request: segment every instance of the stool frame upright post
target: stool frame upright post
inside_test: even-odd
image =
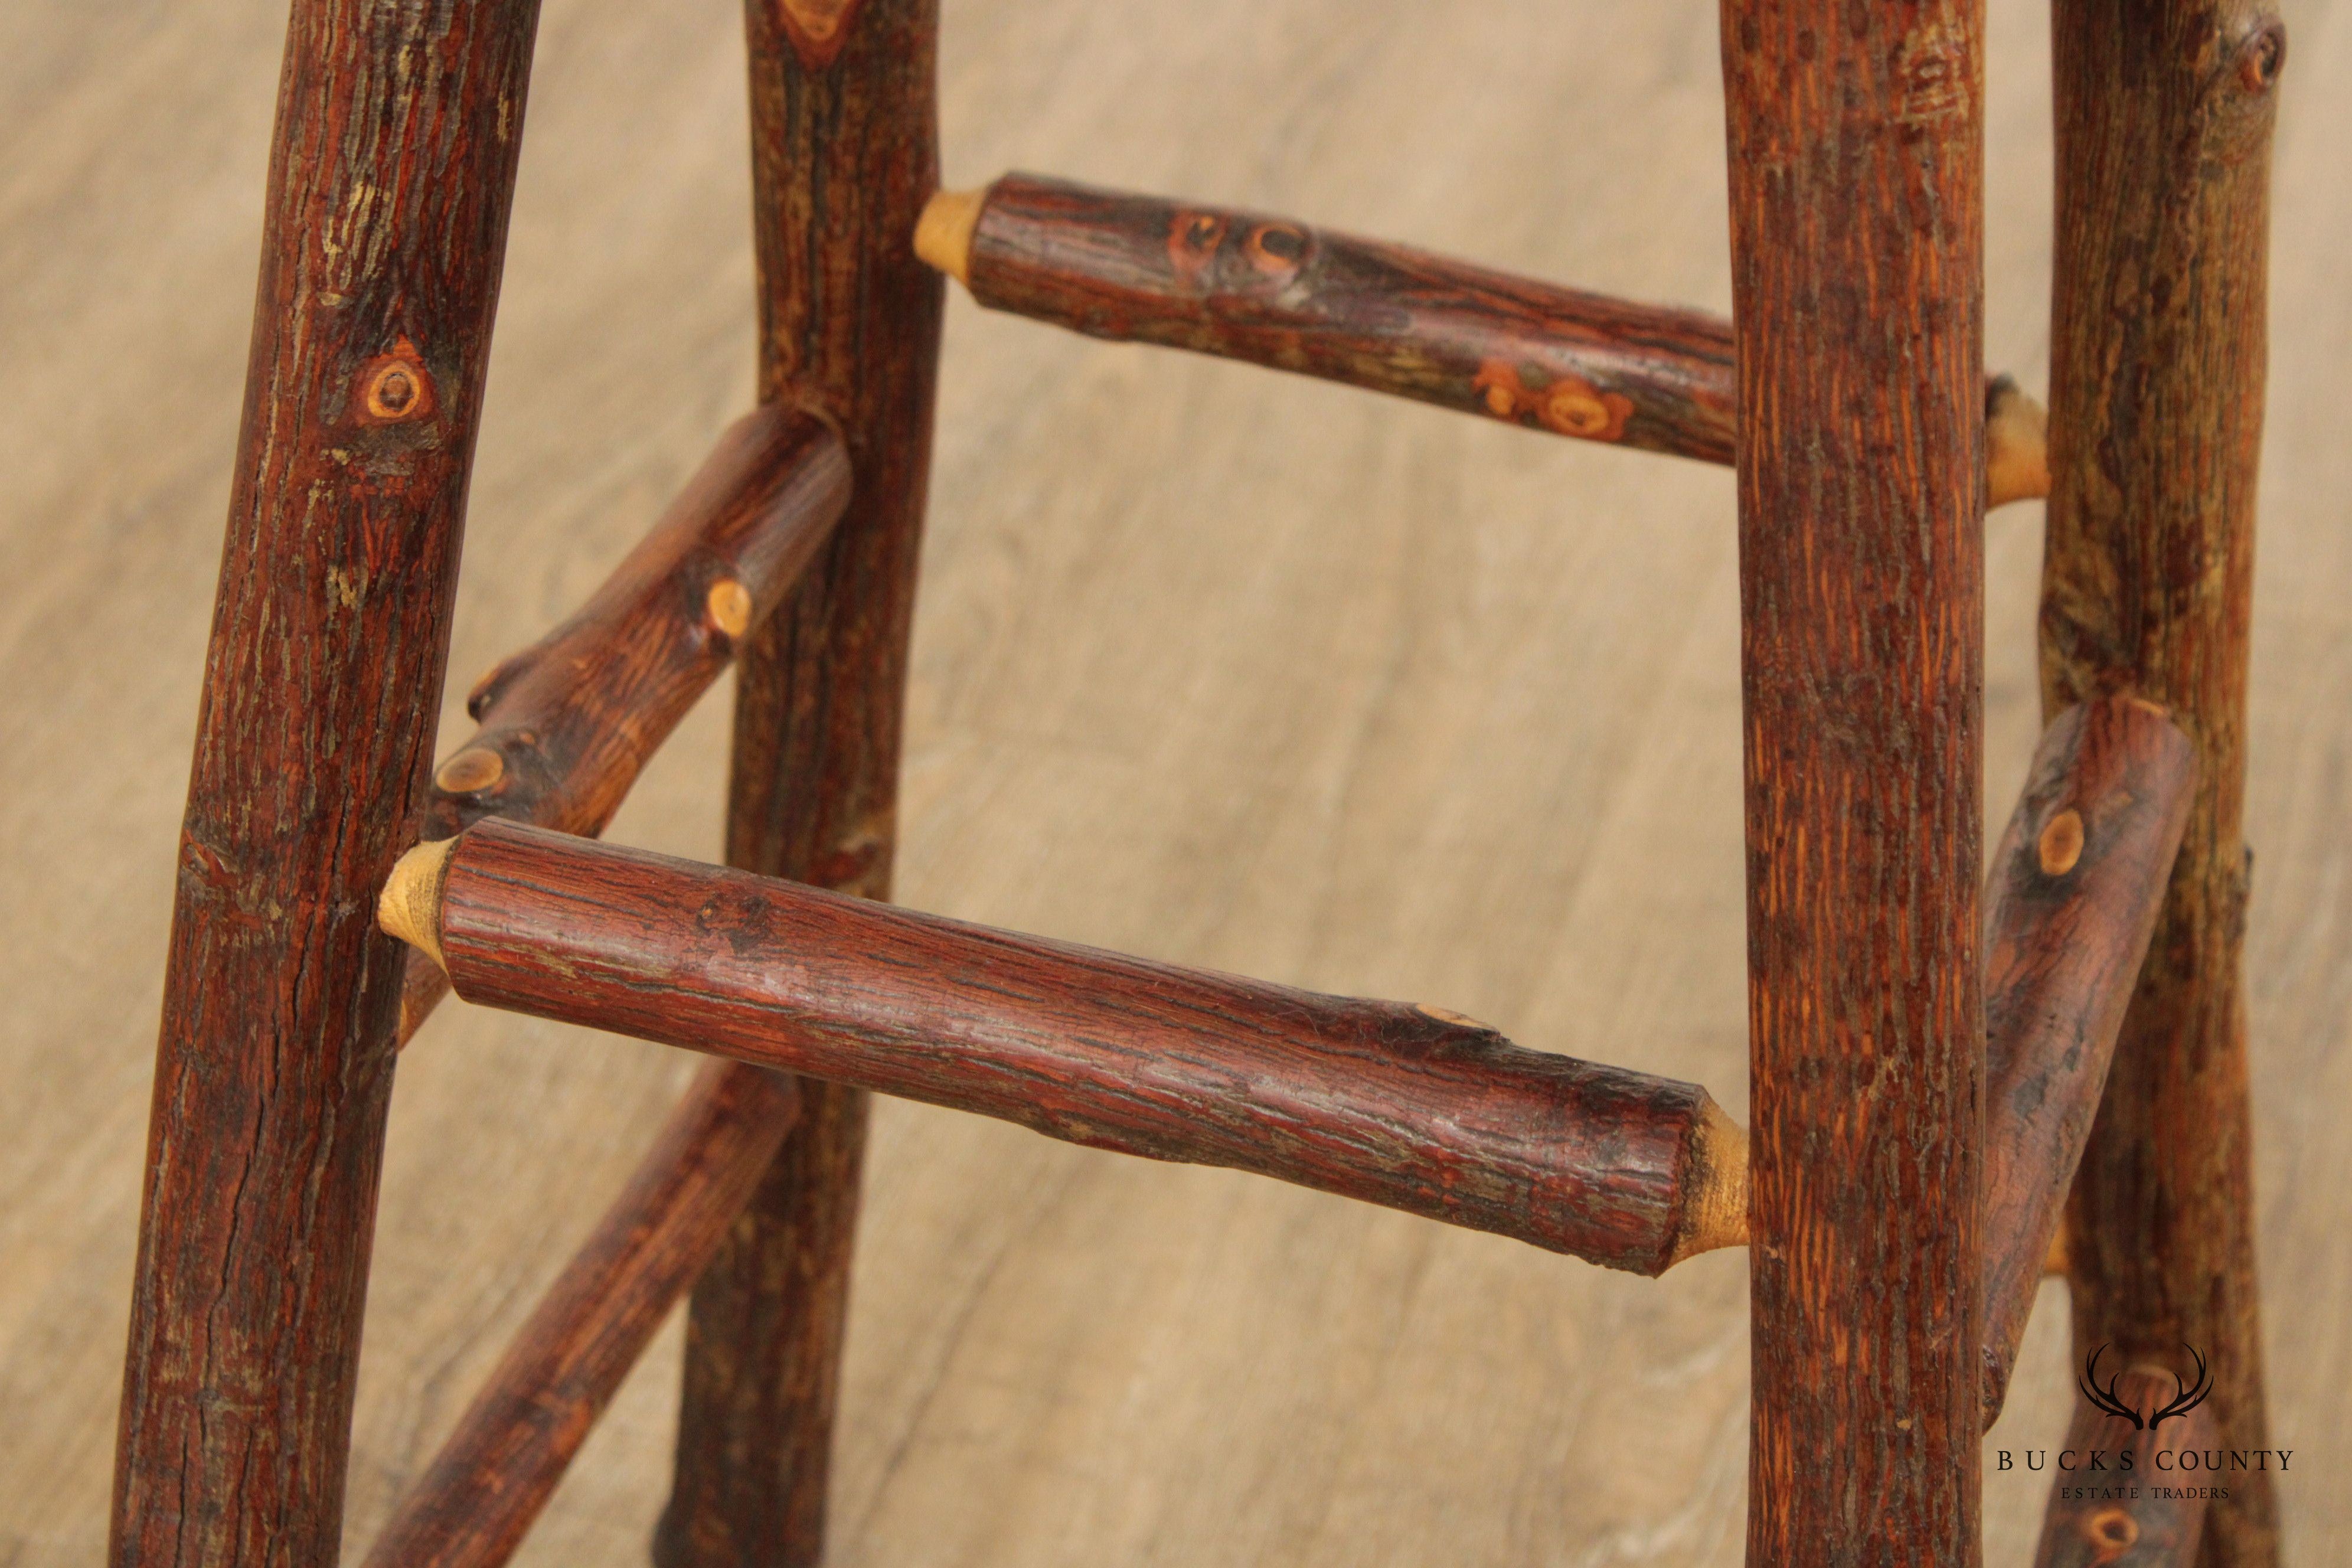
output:
[[[827,554],[740,657],[727,832],[728,864],[879,900],[889,896],[908,655],[929,469],[944,283],[913,256],[908,238],[939,177],[936,75],[938,0],[865,0],[846,5],[744,0],[752,110],[753,229],[759,279],[759,397],[810,405],[841,430],[857,482]],[[732,1235],[692,1293],[676,1479],[655,1552],[661,1568],[785,1568],[819,1560],[868,1110],[865,1089],[809,1080],[801,1084],[801,1116]]]

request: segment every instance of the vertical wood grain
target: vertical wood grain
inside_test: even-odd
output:
[[[288,26],[244,415],[179,858],[117,1458],[111,1556],[126,1565],[331,1564],[338,1551],[353,1385],[405,949],[373,927],[374,892],[409,834],[431,762],[462,521],[520,141],[537,0],[388,5],[360,0],[297,0]]]
[[[1789,0],[1727,0],[1723,7],[1737,349],[1754,1146],[1751,1223],[1752,1388],[1747,1561],[1759,1565],[1972,1563],[1979,1554],[1979,1206],[1983,1051],[1979,912],[1981,694],[1981,10],[1970,0],[1828,7]]]
[[[2211,1363],[2219,1441],[2249,1449],[2267,1443],[2253,1250],[2242,947],[2252,860],[2244,840],[2245,732],[2255,492],[2263,406],[2270,141],[2286,36],[2263,0],[2059,0],[2053,8],[2057,228],[2053,312],[2052,482],[2041,627],[2045,710],[2111,689],[2133,689],[2168,707],[2196,744],[2200,773],[2186,835],[2070,1205],[2067,1238],[2078,1350],[2113,1342],[2126,1357],[2182,1370],[2184,1341]],[[2269,1477],[2256,1474],[2211,1507],[2200,1561],[2236,1568],[2278,1561],[2275,1508]]]
[[[726,858],[736,867],[884,898],[891,869],[908,640],[928,469],[943,284],[911,251],[917,217],[938,182],[936,86],[937,0],[745,0],[751,72],[755,244],[760,275],[760,396],[805,399],[835,420],[849,449],[855,496],[833,540],[793,601],[776,612],[740,658]],[[656,1541],[662,1568],[812,1563],[822,1554],[828,1462],[867,1113],[864,1092],[810,1082],[802,1086],[802,1113],[759,1192],[691,1300],[675,1487]]]

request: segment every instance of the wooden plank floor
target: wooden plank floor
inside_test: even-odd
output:
[[[1553,441],[1346,391],[984,316],[952,305],[913,691],[901,896],[930,910],[1307,984],[1443,1003],[1537,1044],[1702,1079],[1745,1108],[1732,490],[1727,472]],[[834,1503],[841,1565],[1735,1563],[1742,1531],[1747,1328],[1739,1255],[1705,1258],[1655,1284],[1241,1176],[1128,1163],[945,1112],[885,1104],[873,1152]],[[0,8],[0,856],[14,881],[0,935],[0,1568],[86,1565],[100,1554],[173,851],[239,396],[282,5],[252,0],[85,0]],[[1717,48],[1711,5],[1398,0],[946,0],[945,114],[951,184],[1019,166],[1269,207],[1606,289],[1722,309],[1728,302]],[[749,395],[751,336],[740,44],[732,5],[548,0],[458,616],[455,684],[545,627],[600,578]],[[2267,1322],[2294,1560],[2352,1562],[2352,443],[2342,435],[2351,299],[2352,4],[2286,0],[2294,37],[2280,140],[2274,355],[2255,663],[2253,997]],[[649,1047],[450,1007],[404,1063],[394,1124],[350,1494],[352,1540],[365,1541],[653,1130],[689,1064]],[[2045,374],[2050,142],[2042,7],[1994,0],[1989,147],[1990,358],[2039,388]],[[636,1563],[663,1494],[677,1360],[674,1323],[588,1448],[524,1559],[541,1565]],[[2031,648],[2040,516],[2027,506],[1991,520],[1990,796],[2003,816],[2035,734]],[[714,853],[725,726],[711,702],[646,776],[614,837],[687,854]],[[2069,1389],[2063,1300],[2046,1294],[1995,1449],[2056,1443]],[[1989,1562],[2025,1561],[2045,1477],[1991,1474]]]

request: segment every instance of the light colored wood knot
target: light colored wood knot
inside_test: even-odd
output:
[[[741,637],[751,625],[754,606],[751,594],[740,582],[730,578],[719,580],[710,586],[706,598],[707,612],[712,626],[730,639]]]
[[[441,910],[449,862],[458,842],[457,837],[419,844],[403,855],[391,872],[378,903],[377,920],[380,929],[426,953],[445,973],[447,967],[441,939]]]
[[[2137,1522],[2126,1510],[2119,1507],[2109,1507],[2085,1517],[2082,1528],[2085,1538],[2093,1545],[2107,1552],[2120,1552],[2130,1548],[2137,1542],[2140,1531]]]
[[[1455,1011],[1427,1004],[1416,1004],[1415,1009],[1424,1016],[1444,1024],[1489,1033],[1496,1033],[1492,1026]]]
[[[391,420],[401,418],[415,402],[420,391],[414,374],[407,367],[396,364],[384,368],[371,384],[367,396],[368,410],[377,417]]]
[[[423,419],[433,414],[436,402],[432,380],[413,342],[403,336],[390,353],[374,357],[361,368],[360,382],[362,423],[378,425],[406,423]]]
[[[2055,815],[2046,825],[2039,837],[2037,850],[2039,863],[2043,874],[2053,877],[2063,876],[2074,868],[2080,860],[2084,846],[2084,825],[2079,810],[2070,807]]]
[[[986,192],[955,192],[941,190],[933,194],[919,216],[913,241],[916,255],[929,267],[956,278],[969,287],[971,280],[971,255],[974,235],[986,201]]]
[[[436,787],[449,795],[470,795],[492,788],[504,779],[506,762],[499,752],[484,746],[471,744],[443,762],[434,776]]]

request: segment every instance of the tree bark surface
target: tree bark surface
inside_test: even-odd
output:
[[[1987,1033],[1984,1247],[1985,1268],[1984,1424],[1997,1419],[2104,1087],[2126,1007],[2136,984],[2179,844],[2196,778],[2193,747],[2159,708],[2137,699],[2107,698],[2065,710],[2046,731],[2017,809],[1993,855],[1984,911]]]
[[[664,517],[577,612],[539,641],[499,662],[474,685],[467,706],[481,728],[436,769],[421,837],[445,839],[486,816],[498,815],[588,837],[601,836],[645,764],[798,580],[840,516],[851,493],[847,464],[839,437],[814,415],[772,403],[734,423]],[[411,957],[404,982],[399,1037],[404,1046],[446,993],[446,975],[422,955]]]
[[[1700,1087],[1517,1047],[1474,1019],[1403,1003],[1337,997],[992,930],[747,874],[489,820],[456,840],[445,861],[418,860],[436,882],[403,932],[437,949],[461,997],[1010,1120],[1053,1137],[1133,1155],[1234,1167],[1567,1252],[1612,1267],[1655,1275],[1689,1252],[1736,1242],[1745,1202],[1745,1140]]]
[[[1827,7],[1797,0],[1725,0],[1721,35],[1728,118],[1738,402],[1753,1128],[1751,1242],[1752,1395],[1747,1559],[1758,1566],[1967,1564],[1978,1561],[1983,1019],[1979,914],[1982,667],[1981,6],[1966,0]]]
[[[110,1557],[124,1568],[332,1564],[339,1549],[352,1400],[405,950],[374,927],[375,892],[411,836],[430,769],[463,517],[503,256],[538,5],[535,0],[390,5],[362,0],[296,0],[289,20],[241,432],[178,860],[117,1453]]]
[[[848,447],[856,493],[841,525],[793,600],[770,619],[740,658],[726,848],[730,865],[876,898],[887,896],[893,851],[906,665],[929,466],[943,284],[910,250],[918,216],[938,183],[937,0],[747,0],[761,400],[803,400],[834,420]],[[803,1568],[822,1557],[830,1448],[867,1116],[864,1091],[814,1082],[802,1085],[801,1115],[763,1184],[691,1299],[675,1484],[655,1545],[660,1568]]]
[[[2052,481],[2041,618],[2045,711],[2120,689],[2163,703],[2196,744],[2200,781],[2171,882],[2070,1203],[2066,1244],[2079,1353],[2111,1342],[2126,1359],[2185,1370],[2184,1343],[2209,1361],[2219,1442],[2251,1450],[2268,1442],[2255,1274],[2242,947],[2251,866],[2243,832],[2246,702],[2256,479],[2263,424],[2270,142],[2286,36],[2261,0],[2058,0],[2053,7],[2057,223],[2053,319]],[[2211,1505],[2200,1560],[2210,1568],[2268,1568],[2280,1553],[2272,1481],[2258,1472]]]
[[[734,1064],[713,1063],[697,1077],[630,1182],[548,1290],[484,1385],[371,1549],[367,1568],[497,1568],[511,1559],[625,1378],[736,1220],[793,1118],[795,1086],[777,1075]]]

